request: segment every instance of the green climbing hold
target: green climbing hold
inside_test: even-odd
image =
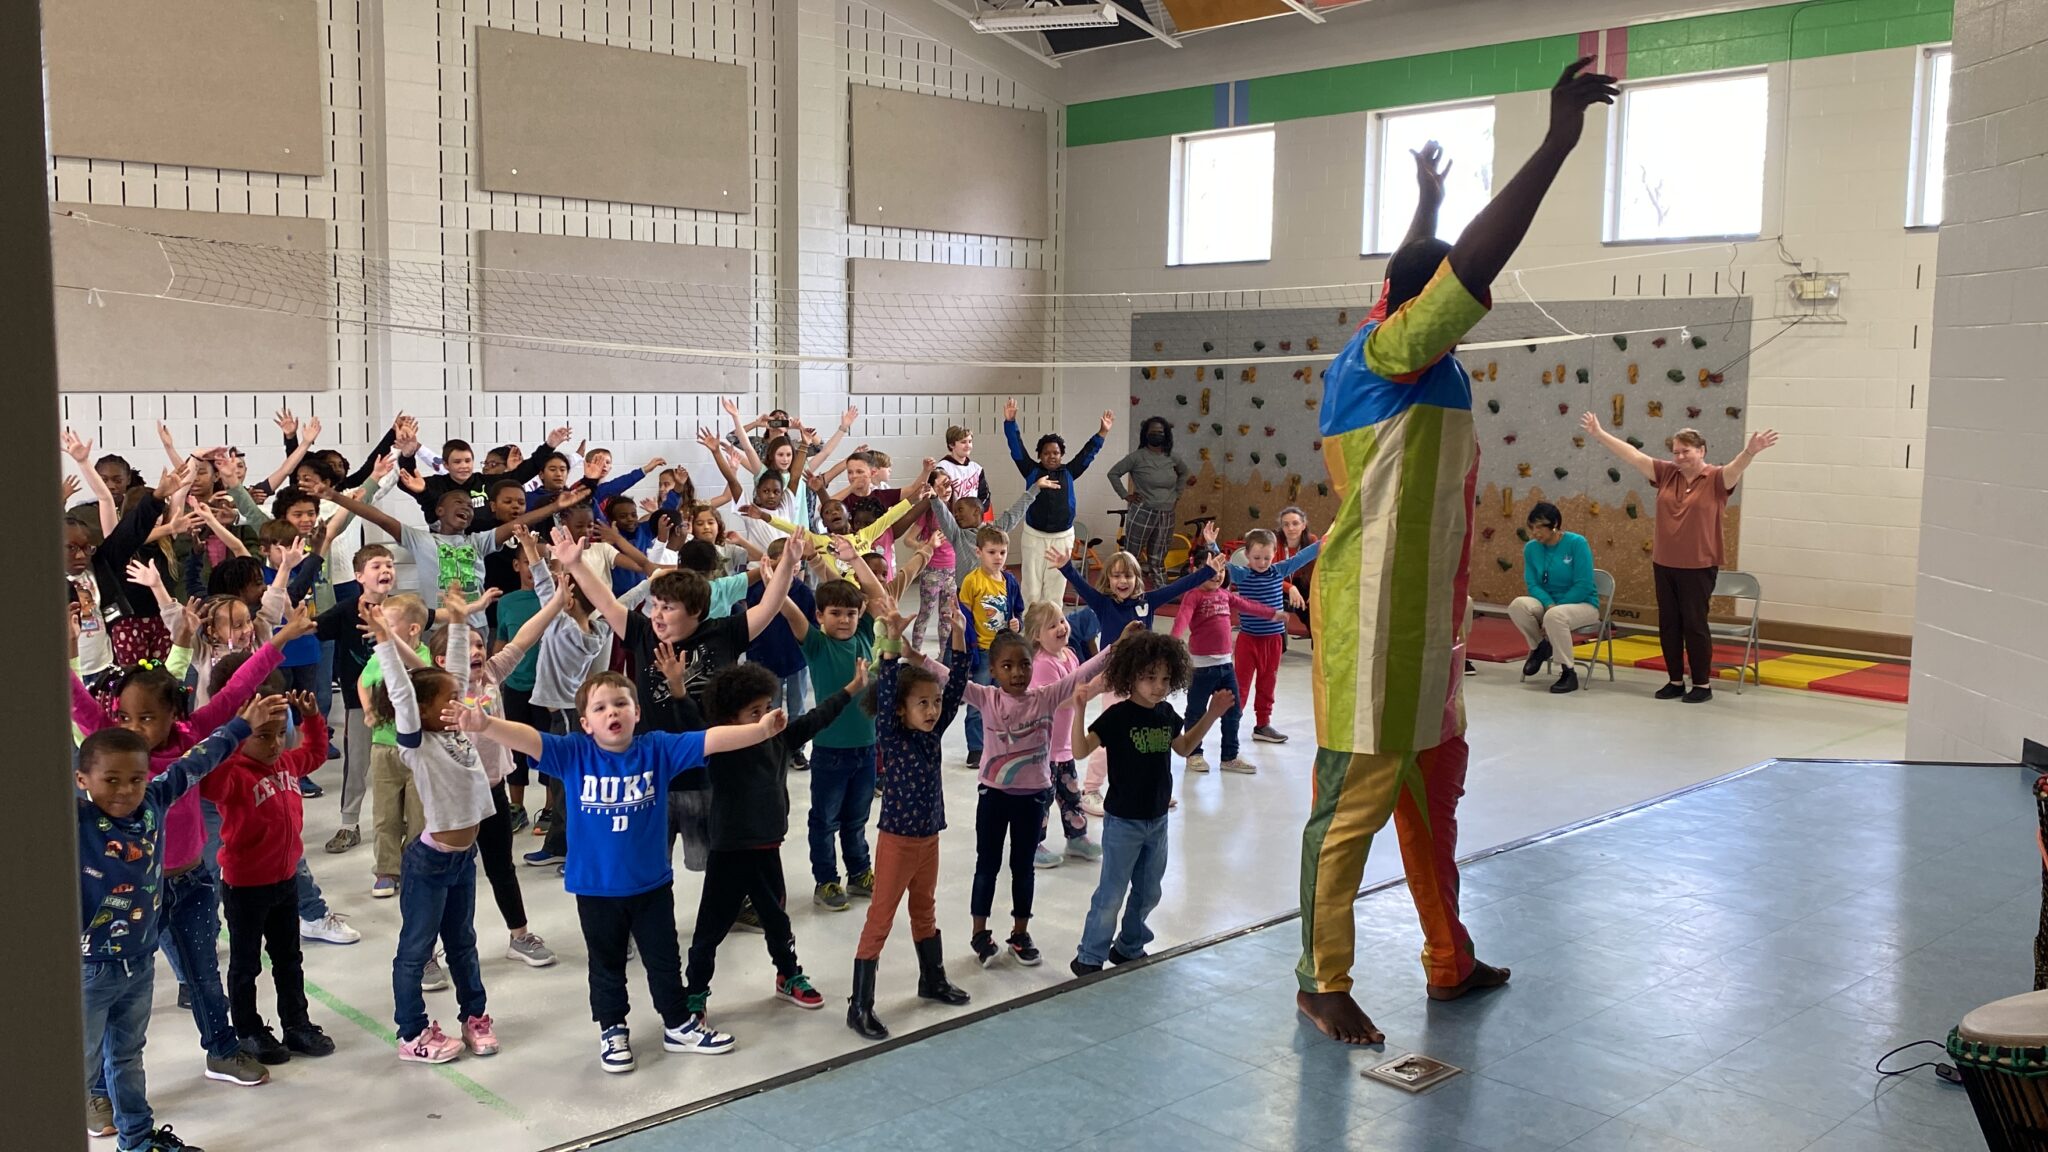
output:
[[[1620,482],[1621,478],[1620,470],[1616,467],[1608,467],[1607,474],[1611,482]]]
[[[1277,452],[1275,455],[1276,464],[1281,467],[1286,467],[1288,462],[1287,454],[1283,452]]]
[[[1684,371],[1675,368],[1667,371],[1666,375],[1668,380],[1674,383],[1678,383],[1684,381]]]
[[[1251,397],[1251,402],[1255,408],[1263,408],[1264,402],[1263,397]]]
[[[1252,520],[1256,521],[1262,519],[1260,507],[1256,506],[1249,506],[1247,509],[1248,514]]]
[[[1186,394],[1176,394],[1176,403],[1181,406],[1185,406],[1190,402]]]
[[[1253,347],[1255,352],[1263,352],[1267,346],[1263,340],[1254,340]],[[1253,519],[1257,519],[1256,515],[1254,515]]]
[[[1625,507],[1626,516],[1631,519],[1635,519],[1639,517],[1639,511],[1638,507],[1634,501],[1630,501]]]
[[[1568,469],[1561,466],[1553,468],[1553,473],[1556,478],[1562,480],[1568,476]]]
[[[1578,383],[1590,383],[1590,373],[1589,369],[1583,367],[1576,370],[1576,378]]]
[[[1636,449],[1641,450],[1644,446],[1644,442],[1638,437],[1632,435],[1626,438],[1626,442]]]
[[[1318,481],[1316,487],[1319,496],[1329,496],[1329,487],[1327,482]]]
[[[1258,451],[1249,452],[1249,460],[1255,465],[1261,463],[1261,455]],[[1257,519],[1256,514],[1253,519]]]
[[[1223,425],[1220,423],[1211,423],[1210,427],[1213,433],[1219,436],[1223,434]]]
[[[1626,351],[1628,347],[1628,338],[1624,335],[1616,335],[1611,338],[1618,350]]]
[[[1694,334],[1690,342],[1693,348],[1698,349],[1705,347],[1708,342],[1705,338]]]
[[[1498,568],[1503,572],[1510,571],[1512,567],[1510,561],[1503,557],[1496,557],[1495,562]]]
[[[1517,538],[1521,541],[1526,543],[1530,538],[1526,528],[1517,528],[1516,531]]]
[[[1487,407],[1490,413],[1498,414],[1501,406],[1497,399],[1489,399],[1487,402]]]
[[[1202,349],[1204,353],[1212,353],[1214,350],[1214,346],[1212,342],[1204,341],[1202,345]]]
[[[1213,368],[1213,378],[1218,381],[1224,380],[1224,370],[1220,367]]]

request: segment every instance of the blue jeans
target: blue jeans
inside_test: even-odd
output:
[[[142,1146],[154,1124],[146,1092],[143,1053],[152,1000],[154,963],[153,954],[122,960],[86,961],[82,967],[85,1073],[93,1095],[110,1098],[118,1134],[116,1145],[132,1148]]]
[[[220,925],[216,880],[210,868],[203,864],[177,876],[165,878],[159,925],[159,942],[178,979],[190,992],[193,1017],[207,1055],[221,1059],[239,1051],[239,1040],[231,1022],[217,955]]]
[[[298,915],[301,920],[315,921],[325,918],[331,910],[302,855],[296,870]]]
[[[1101,826],[1102,853],[1100,878],[1088,913],[1078,951],[1080,961],[1088,965],[1106,964],[1113,934],[1116,951],[1126,957],[1137,958],[1154,936],[1145,921],[1161,899],[1161,882],[1167,860],[1166,817],[1137,821],[1106,815]],[[1123,905],[1122,930],[1116,933],[1117,911]]]
[[[967,747],[970,753],[979,753],[983,747],[983,725],[978,710],[967,705],[965,725]],[[973,651],[971,665],[971,682],[979,684],[992,685],[992,671],[989,663],[987,650],[978,649]]]
[[[808,836],[814,882],[820,885],[839,881],[835,843],[843,854],[848,876],[856,876],[871,868],[871,856],[866,831],[876,785],[875,746],[848,749],[823,747],[814,744],[810,756],[811,803],[808,818]]]
[[[1190,715],[1198,717],[1206,710],[1210,696],[1219,689],[1226,689],[1241,698],[1238,682],[1234,673],[1234,664],[1227,662],[1219,665],[1194,668],[1187,698],[1187,709]],[[1242,713],[1239,703],[1233,703],[1232,707],[1221,717],[1217,726],[1221,734],[1221,757],[1226,761],[1237,759],[1239,752],[1239,730]]]
[[[474,846],[459,852],[441,852],[416,839],[404,848],[399,892],[401,930],[393,967],[395,1022],[400,1040],[410,1040],[426,1029],[429,1019],[420,982],[424,967],[433,954],[437,936],[445,950],[447,971],[456,991],[460,1021],[486,1014],[486,1003],[474,928],[477,851]]]
[[[776,706],[784,709],[790,719],[795,719],[810,709],[810,691],[809,670],[806,668],[781,680],[781,685],[776,697]]]

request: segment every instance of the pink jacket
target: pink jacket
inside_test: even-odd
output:
[[[1210,589],[1203,587],[1184,594],[1175,616],[1173,635],[1187,638],[1190,653],[1199,656],[1230,656],[1233,651],[1233,610],[1269,619],[1278,618],[1280,612],[1270,607],[1247,599],[1227,588]]]
[[[1035,688],[1046,687],[1074,672],[1079,664],[1077,656],[1069,649],[1063,647],[1057,655],[1038,650],[1034,656],[1031,686]],[[1072,760],[1072,737],[1073,705],[1070,698],[1053,712],[1049,749],[1049,763],[1057,763]]]
[[[240,712],[254,696],[265,679],[278,668],[284,655],[280,646],[268,642],[258,647],[250,658],[238,669],[222,690],[174,726],[168,742],[150,751],[151,775],[159,774]],[[203,851],[205,834],[197,787],[175,801],[166,812],[162,841],[163,866],[166,873],[177,873],[198,862]],[[116,726],[113,713],[94,697],[75,673],[71,674],[74,724],[85,734]]]

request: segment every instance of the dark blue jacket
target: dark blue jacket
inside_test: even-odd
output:
[[[1034,489],[1039,479],[1049,473],[1025,449],[1017,422],[1009,420],[1003,425],[1013,460],[1023,477],[1027,490],[1034,490],[1036,495],[1024,517],[1025,524],[1038,532],[1052,534],[1064,532],[1072,528],[1076,512],[1075,479],[1086,471],[1104,444],[1101,433],[1091,436],[1078,453],[1065,461],[1062,468],[1050,474],[1062,485],[1056,490]]]

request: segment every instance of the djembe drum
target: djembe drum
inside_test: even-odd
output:
[[[1990,1152],[2048,1152],[2048,992],[2031,992],[1996,1001],[1973,1010],[1949,1034],[1946,1047],[1962,1078]]]

